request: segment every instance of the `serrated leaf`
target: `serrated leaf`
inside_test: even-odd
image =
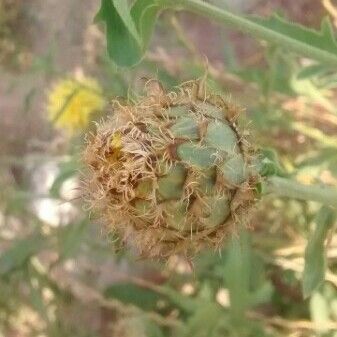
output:
[[[331,208],[323,206],[318,213],[315,219],[316,227],[308,242],[305,252],[305,263],[303,277],[302,289],[304,298],[306,298],[322,284],[325,278],[325,273],[326,265],[324,245],[328,231],[332,225],[335,219],[335,215]]]
[[[326,64],[337,65],[337,45],[329,19],[323,19],[320,32],[297,24],[288,22],[276,14],[268,19],[258,18],[242,17],[203,2],[195,1],[181,1],[143,0],[136,0],[130,14],[125,0],[102,0],[101,8],[96,16],[96,20],[104,21],[107,27],[107,36],[108,52],[110,56],[118,65],[131,66],[139,62],[145,50],[155,22],[158,10],[164,8],[183,9],[193,11],[199,14],[204,15],[252,35],[319,61]]]
[[[275,14],[267,19],[261,18],[250,18],[251,21],[260,25],[274,33],[278,33],[282,38],[279,42],[276,35],[275,43],[287,47],[288,44],[289,49],[296,49],[296,51],[309,57],[323,61],[324,57],[328,63],[337,64],[337,44],[330,21],[328,18],[322,20],[320,32],[309,28],[308,28],[296,23],[290,23],[283,18],[276,14]],[[271,38],[269,41],[272,42]]]
[[[5,251],[0,255],[0,275],[6,274],[21,267],[29,258],[44,248],[47,243],[45,238],[39,233],[34,233],[26,238],[13,242],[11,247]]]
[[[186,10],[190,10],[201,15],[206,16],[223,24],[229,26],[275,45],[319,61],[323,64],[337,65],[337,45],[329,19],[323,19],[320,31],[316,31],[294,23],[289,22],[277,15],[274,15],[267,19],[259,17],[243,17],[209,4],[198,0],[187,0],[185,1],[177,1],[177,8],[181,7]],[[171,5],[175,7],[173,0]]]

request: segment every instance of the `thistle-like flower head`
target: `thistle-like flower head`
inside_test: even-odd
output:
[[[89,169],[85,181],[85,195],[94,211],[99,215],[108,228],[114,230],[129,244],[135,246],[141,255],[153,257],[166,257],[176,253],[180,253],[191,256],[204,247],[219,247],[226,235],[232,233],[237,223],[247,220],[249,210],[255,201],[254,189],[258,179],[251,168],[251,159],[252,149],[248,142],[239,132],[235,122],[239,112],[238,108],[219,96],[207,93],[202,81],[185,83],[175,92],[166,94],[158,85],[136,104],[121,104],[115,101],[113,116],[98,125],[96,133],[89,135],[84,160]]]

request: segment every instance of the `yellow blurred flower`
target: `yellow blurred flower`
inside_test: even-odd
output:
[[[49,93],[48,98],[48,108],[49,117],[52,122],[57,127],[66,129],[72,134],[78,131],[85,129],[88,125],[90,121],[90,117],[93,112],[102,110],[104,106],[104,100],[101,87],[99,85],[96,80],[89,78],[83,78],[79,80],[68,78],[59,81]]]

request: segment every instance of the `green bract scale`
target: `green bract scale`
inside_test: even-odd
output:
[[[236,127],[235,122],[238,115],[238,109],[220,96],[207,93],[202,81],[184,83],[177,92],[165,94],[157,82],[149,84],[148,95],[135,104],[125,105],[115,101],[113,116],[97,126],[97,132],[88,136],[84,160],[89,168],[89,174],[85,177],[86,195],[91,207],[102,219],[109,229],[116,230],[123,241],[136,247],[141,255],[149,257],[166,257],[176,253],[192,256],[203,247],[219,247],[225,237],[234,230],[238,223],[246,222],[250,208],[255,202],[255,187],[259,179],[252,168],[252,148]]]

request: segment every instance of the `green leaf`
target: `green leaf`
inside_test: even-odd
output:
[[[309,296],[321,285],[325,278],[326,261],[325,256],[325,252],[324,245],[328,231],[332,225],[335,219],[335,215],[331,208],[323,206],[318,213],[315,219],[316,227],[313,234],[309,239],[305,252],[305,262],[302,287],[303,295],[306,299]]]
[[[131,10],[131,15],[133,18],[137,28],[139,34],[142,40],[142,45],[144,52],[147,47],[153,31],[156,21],[157,16],[160,10],[163,6],[159,4],[158,0],[137,0],[134,4]]]
[[[292,39],[297,42],[300,42],[304,44],[325,52],[334,56],[337,57],[337,45],[333,30],[329,19],[325,17],[322,21],[321,26],[321,30],[317,31],[306,27],[296,23],[291,23],[286,20],[277,14],[275,14],[267,19],[261,18],[254,18],[251,20],[273,31],[286,36],[290,39]]]
[[[265,262],[259,255],[252,251],[250,255],[250,260],[249,264],[250,266],[250,283],[249,306],[255,306],[259,305],[263,303],[267,303],[271,301],[273,292],[274,290],[270,280],[270,278],[267,274]]]
[[[244,318],[244,313],[249,303],[250,264],[251,247],[248,234],[243,230],[241,230],[237,237],[233,237],[233,238],[229,245],[229,250],[225,267],[225,278],[226,284],[229,290],[231,307],[230,308],[233,324],[237,326],[242,325]]]
[[[255,306],[263,303],[267,303],[271,300],[273,293],[274,290],[272,285],[271,282],[266,282],[256,290],[250,294],[250,299],[249,301],[252,306]]]
[[[128,7],[128,2],[124,0],[112,0],[112,2],[120,18],[129,32],[134,38],[137,42],[139,44],[141,44],[141,40],[139,35],[135,26],[134,20],[132,18],[130,14],[130,11]]]
[[[127,8],[127,1],[123,0],[102,0],[100,9],[96,16],[95,21],[103,21],[106,26],[107,49],[109,55],[116,64],[122,66],[130,66],[136,63],[140,60],[142,53],[142,45],[140,37],[137,31],[133,20]]]
[[[105,291],[105,298],[111,298],[116,299],[122,302],[127,304],[131,304],[141,308],[144,310],[155,310],[158,300],[162,299],[162,296],[152,290],[136,285],[132,283],[117,283],[108,287]]]
[[[13,271],[19,268],[32,256],[44,248],[47,243],[46,239],[42,235],[38,233],[34,233],[26,238],[13,242],[12,246],[7,250],[2,253],[0,257],[0,275],[3,275]]]
[[[287,49],[317,60],[324,64],[337,65],[337,45],[329,19],[323,19],[320,32],[297,24],[288,22],[276,14],[268,19],[260,18],[242,17],[216,7],[204,2],[197,0],[136,0],[130,12],[126,0],[101,0],[101,7],[96,17],[96,21],[104,21],[107,28],[107,39],[108,53],[117,65],[124,66],[131,66],[140,61],[145,51],[155,23],[158,10],[165,8],[182,9],[206,16],[225,25],[229,25],[237,29]]]
[[[286,176],[286,174],[281,165],[277,156],[277,154],[274,149],[268,148],[264,148],[262,149],[261,149],[259,158],[257,160],[256,165],[256,169],[259,173],[260,175],[265,176],[275,176],[273,175],[282,176]]]
[[[130,11],[126,0],[101,0],[101,7],[94,21],[102,21],[106,24],[107,44],[108,54],[117,65],[122,66],[132,66],[140,61],[147,47],[155,24],[158,13],[162,6],[158,0],[137,0],[133,5]]]

